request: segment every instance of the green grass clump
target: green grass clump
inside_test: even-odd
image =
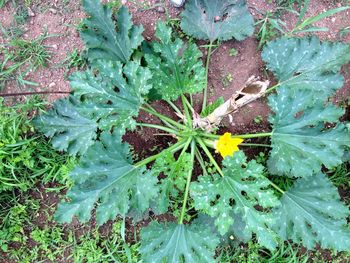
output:
[[[22,86],[27,85],[37,85],[36,83],[29,81],[25,79],[26,75],[31,71],[34,71],[38,68],[43,67],[47,67],[48,62],[50,61],[51,55],[47,48],[43,43],[44,40],[50,36],[44,34],[33,40],[27,40],[19,38],[14,38],[4,45],[0,45],[0,52],[3,53],[3,59],[0,58],[0,90],[4,87],[6,82],[12,80],[16,80],[17,83]]]
[[[50,182],[56,182],[62,185],[66,185],[67,181],[67,174],[74,162],[74,159],[55,151],[42,135],[37,135],[31,123],[31,119],[34,115],[34,111],[43,111],[45,104],[38,99],[28,100],[23,103],[8,107],[4,103],[0,98],[0,164],[1,162],[0,171],[0,210],[5,211],[12,203],[7,201],[13,199],[14,191],[25,192],[39,182],[44,184]]]

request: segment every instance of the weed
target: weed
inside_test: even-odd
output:
[[[350,187],[350,183],[349,178],[350,176],[349,165],[348,163],[344,163],[340,165],[331,170],[327,171],[329,178],[335,186],[339,187],[342,186]]]
[[[74,69],[80,69],[78,70],[84,69],[87,65],[87,59],[85,51],[80,51],[76,48],[74,48],[72,52],[69,53],[62,63],[63,66],[68,70],[73,68]]]
[[[347,6],[331,9],[327,11],[309,18],[305,18],[306,13],[310,3],[310,0],[301,1],[299,0],[283,0],[277,1],[278,7],[275,12],[268,11],[265,13],[258,11],[264,15],[264,18],[256,22],[256,25],[260,25],[260,28],[257,34],[259,41],[258,49],[260,49],[264,44],[268,42],[272,39],[280,35],[285,35],[291,37],[296,36],[300,33],[312,33],[322,31],[328,31],[328,28],[324,27],[319,27],[313,26],[316,22],[325,18],[346,10],[350,8],[349,6]],[[286,27],[286,23],[281,20],[282,15],[287,12],[295,14],[298,18],[297,22],[291,30]],[[295,3],[299,4],[298,5],[298,11],[296,11],[292,8]],[[346,33],[346,29],[342,32]]]
[[[57,182],[63,185],[68,184],[67,175],[69,171],[74,163],[74,159],[56,152],[42,136],[33,135],[34,129],[30,122],[33,111],[43,111],[45,104],[38,98],[33,98],[32,100],[28,100],[21,104],[15,105],[10,108],[5,106],[1,99],[0,104],[0,161],[2,164],[0,167],[0,199],[2,203],[1,207],[4,212],[9,209],[15,200],[13,192],[19,190],[25,192],[40,180],[42,183],[53,182]]]
[[[4,58],[0,65],[0,88],[5,86],[6,81],[12,80],[16,80],[19,85],[38,85],[35,83],[31,82],[24,79],[28,72],[35,70],[39,67],[46,67],[50,59],[50,54],[47,50],[45,45],[43,45],[43,41],[51,36],[44,34],[33,40],[17,39],[11,40],[8,44],[1,47],[0,48],[4,54]]]
[[[108,1],[106,5],[114,11],[112,12],[115,12],[119,10],[119,9],[122,5],[121,1],[119,0],[110,0],[112,1]]]
[[[229,73],[222,79],[222,83],[225,88],[229,86],[232,82],[233,81],[233,77],[231,73]]]
[[[33,40],[17,39],[12,40],[9,44],[8,49],[8,54],[11,54],[9,59],[15,62],[25,63],[29,63],[34,69],[38,67],[46,67],[50,59],[50,54],[48,50],[47,52],[46,46],[43,45],[43,41],[49,36],[43,35]]]
[[[110,238],[105,238],[101,237],[98,231],[96,230],[83,236],[74,247],[73,256],[75,262],[85,262],[89,263],[100,262],[140,262],[140,256],[138,250],[139,244],[137,243],[131,246],[126,243],[120,233],[122,228],[122,221],[118,221],[113,224],[112,232],[109,235]]]
[[[261,115],[257,115],[254,119],[254,122],[257,124],[259,124],[263,122],[263,117]]]
[[[344,27],[339,30],[339,37],[341,38],[345,37],[345,36],[350,34],[350,26],[346,26],[348,27]]]
[[[229,52],[229,56],[234,57],[238,54],[238,52],[235,48],[231,48]]]

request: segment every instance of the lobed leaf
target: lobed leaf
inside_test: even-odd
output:
[[[158,176],[161,174],[166,178],[161,178],[159,184],[159,190],[160,190],[157,204],[158,204],[157,208],[159,213],[165,213],[167,212],[172,198],[175,198],[185,191],[186,181],[188,174],[192,169],[191,157],[189,153],[184,153],[176,160],[172,153],[166,150],[155,162],[152,167],[152,173],[154,176]]]
[[[143,40],[142,34],[143,30],[143,26],[134,26],[127,8],[123,7],[120,8],[116,16],[117,22],[116,25],[112,18],[112,10],[106,6],[102,5],[99,0],[83,0],[83,6],[86,12],[90,17],[84,20],[84,27],[81,31],[80,34],[87,48],[87,55],[90,61],[94,61],[98,59],[102,59],[115,61],[119,61],[126,63],[130,58],[135,49],[140,45]],[[116,33],[116,27],[118,30]]]
[[[254,33],[254,21],[252,16],[249,12],[245,0],[190,0],[186,5],[184,10],[181,15],[182,16],[181,25],[182,30],[187,34],[195,38],[209,40],[212,42],[216,40],[224,41],[234,38],[237,40],[242,40],[250,36]]]
[[[285,192],[281,200],[282,205],[274,213],[278,219],[274,227],[280,236],[285,240],[291,239],[295,242],[301,242],[309,249],[315,248],[316,242],[320,244],[322,248],[326,248],[335,249],[339,251],[350,250],[350,230],[347,226],[347,218],[350,214],[348,209],[345,205],[341,203],[339,195],[337,190],[323,173],[319,173],[312,177],[298,179],[292,188]]]
[[[226,157],[223,162],[223,172],[225,176],[221,177],[216,174],[212,177],[208,176],[201,176],[197,182],[191,184],[191,193],[196,209],[201,210],[211,216],[216,218],[215,223],[221,235],[226,233],[234,222],[232,214],[242,218],[242,220],[245,225],[242,236],[252,235],[252,233],[256,233],[259,243],[271,249],[277,246],[275,233],[268,227],[274,220],[272,214],[267,211],[278,205],[278,200],[271,189],[267,189],[271,182],[263,176],[264,167],[254,160],[247,163],[246,157],[242,151],[238,151],[233,157]],[[259,205],[262,209],[256,210]]]
[[[157,195],[158,189],[156,185],[158,180],[143,166],[139,167],[133,165],[130,158],[130,152],[128,144],[121,142],[121,134],[117,132],[111,133],[105,132],[100,135],[100,140],[90,147],[86,153],[81,159],[80,164],[69,174],[75,185],[68,191],[67,196],[70,200],[69,202],[62,202],[59,206],[55,216],[59,222],[71,222],[73,216],[77,216],[81,222],[86,222],[90,219],[92,210],[97,202],[96,219],[98,224],[102,224],[109,220],[113,220],[117,215],[121,215],[125,216],[130,209],[135,209],[142,212],[148,209],[151,199]]]
[[[90,102],[95,105],[95,111],[100,115],[99,127],[104,130],[110,129],[112,125],[116,126],[121,130],[132,129],[136,126],[133,117],[138,115],[140,106],[144,103],[144,97],[152,86],[148,83],[151,78],[151,74],[149,70],[140,66],[135,62],[129,62],[124,66],[119,62],[100,60],[95,62],[94,66],[98,71],[97,76],[93,70],[88,70],[84,72],[79,72],[72,75],[70,79],[71,88],[75,96],[82,100]]]
[[[96,131],[98,127],[97,120],[93,116],[80,113],[79,108],[83,107],[87,108],[88,104],[83,104],[79,105],[79,102],[72,96],[67,98],[61,99],[54,102],[53,107],[49,112],[38,117],[33,120],[33,124],[48,137],[53,137],[52,142],[53,147],[60,151],[65,150],[74,155],[78,153],[84,153],[90,146],[94,144],[96,137]]]
[[[326,128],[326,123],[337,123],[345,111],[332,105],[324,105],[323,100],[313,100],[314,93],[309,90],[298,91],[289,89],[286,87],[281,87],[276,94],[269,97],[269,104],[275,115],[269,117],[269,119],[273,127],[273,133],[271,137],[272,147],[268,161],[268,168],[271,173],[281,175],[286,175],[292,177],[302,177],[311,176],[321,170],[323,164],[328,168],[334,167],[342,163],[342,159],[346,146],[350,146],[350,131],[342,124],[338,124],[331,128]],[[313,107],[307,106],[312,99],[313,101]]]
[[[153,76],[152,81],[153,87],[158,94],[164,99],[169,100],[175,100],[182,94],[186,93],[191,94],[202,91],[205,86],[205,71],[202,65],[201,59],[202,54],[196,46],[195,44],[191,43],[184,44],[182,40],[178,38],[173,41],[171,38],[171,28],[166,26],[164,22],[159,22],[157,25],[156,35],[160,41],[159,43],[153,43],[154,53],[145,55],[146,60]]]
[[[100,60],[95,62],[95,66],[98,70],[97,75],[95,70],[88,70],[84,72],[77,72],[70,77],[71,90],[75,93],[69,100],[65,99],[55,103],[53,109],[47,113],[37,118],[34,122],[35,126],[49,137],[53,137],[53,143],[54,147],[60,150],[66,150],[71,154],[84,154],[88,148],[93,144],[96,137],[97,128],[101,130],[108,131],[113,127],[124,133],[126,129],[134,129],[135,125],[134,117],[138,115],[140,106],[144,103],[143,97],[151,87],[148,83],[151,75],[148,69],[143,68],[134,62],[129,62],[124,66],[119,62]]]
[[[149,225],[141,230],[141,244],[140,251],[145,262],[160,262],[175,263],[179,262],[190,263],[201,262],[205,263],[210,262],[215,262],[214,257],[215,249],[219,242],[218,237],[208,229],[207,225],[194,222],[190,225],[176,224],[177,223],[160,224],[156,222],[153,222]]]
[[[326,100],[333,92],[342,87],[343,83],[343,78],[338,72],[343,65],[350,61],[350,45],[341,43],[322,42],[316,37],[299,39],[283,38],[278,39],[267,44],[262,53],[262,58],[266,63],[268,69],[272,71],[279,81],[280,88],[284,87],[289,89],[293,89],[298,91],[309,90],[313,92],[308,104],[312,105],[313,99]]]

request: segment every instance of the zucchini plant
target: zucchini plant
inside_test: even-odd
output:
[[[146,217],[151,209],[156,214],[173,213],[177,220],[170,222],[152,222],[141,230],[141,252],[145,262],[215,262],[215,251],[224,235],[228,233],[239,240],[246,241],[253,238],[268,249],[275,249],[279,241],[291,240],[311,249],[317,245],[341,251],[350,249],[350,232],[347,225],[348,209],[341,201],[337,190],[322,171],[322,167],[332,168],[342,163],[342,159],[350,144],[349,124],[338,121],[345,111],[328,100],[344,83],[339,69],[350,60],[350,46],[342,43],[321,42],[318,38],[281,38],[267,44],[262,53],[262,58],[278,80],[277,84],[267,89],[268,103],[272,112],[270,117],[271,131],[257,134],[216,134],[218,129],[198,127],[198,119],[214,111],[213,105],[207,105],[208,68],[214,43],[232,39],[241,40],[253,34],[254,22],[243,0],[189,0],[182,14],[181,27],[190,37],[209,41],[206,65],[202,65],[202,54],[194,42],[184,43],[180,38],[174,38],[170,27],[164,22],[159,22],[156,29],[156,41],[148,44],[142,37],[143,28],[132,23],[131,16],[125,7],[121,7],[115,16],[109,8],[94,0],[84,0],[83,5],[88,16],[84,21],[81,36],[87,48],[89,67],[86,71],[74,73],[70,78],[71,95],[55,102],[51,111],[34,119],[36,127],[50,137],[55,148],[80,157],[80,163],[69,173],[75,185],[67,192],[67,198],[58,207],[55,218],[60,222],[69,222],[76,216],[82,223],[89,220],[94,209],[97,223],[102,224],[117,217],[132,217],[136,221]],[[143,160],[133,161],[129,144],[122,140],[127,130],[150,128],[170,135],[177,140],[158,153]],[[254,160],[248,160],[241,148],[250,145],[243,140],[269,136],[271,149],[266,168]],[[179,118],[173,119],[157,111],[150,103],[155,99],[167,102]],[[204,93],[202,116],[194,110],[192,95],[198,93]],[[136,119],[141,110],[159,119],[162,124],[146,123]],[[286,190],[272,182],[274,177],[287,177],[294,184]],[[202,167],[203,174],[192,176],[195,166]],[[205,160],[211,163],[215,171],[208,172]],[[222,165],[218,161],[222,157]]]

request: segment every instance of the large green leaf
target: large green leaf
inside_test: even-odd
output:
[[[179,195],[185,191],[186,181],[188,174],[192,169],[191,157],[189,153],[184,153],[176,160],[172,153],[168,151],[164,151],[162,155],[156,160],[152,167],[152,173],[156,176],[162,175],[159,183],[160,191],[158,199],[158,205],[157,209],[159,213],[165,213],[167,212],[171,202],[171,200],[176,199]]]
[[[68,97],[70,98],[61,99],[54,102],[53,108],[49,112],[38,117],[33,120],[33,124],[48,137],[53,137],[52,142],[55,149],[62,150],[66,150],[73,155],[77,154],[78,152],[83,153],[95,142],[96,132],[98,126],[96,118],[87,114],[82,114],[78,109],[82,107],[88,110],[89,105],[85,103],[80,103],[73,97]]]
[[[346,219],[350,214],[348,209],[345,205],[341,203],[339,195],[337,190],[325,176],[324,174],[320,173],[312,177],[298,179],[292,188],[285,192],[281,200],[282,206],[275,211],[275,215],[277,219],[275,227],[281,237],[286,240],[291,239],[295,242],[302,242],[304,246],[310,249],[314,248],[317,242],[324,248],[331,248],[341,251],[350,249],[350,231]]]
[[[57,220],[61,222],[70,222],[75,214],[82,222],[87,222],[91,216],[91,212],[97,201],[96,218],[98,223],[102,224],[107,221],[114,218],[118,215],[126,215],[130,209],[135,209],[142,212],[148,209],[150,200],[157,195],[158,190],[157,185],[157,178],[147,171],[144,166],[138,167],[133,165],[130,158],[130,152],[128,144],[121,142],[121,134],[116,132],[112,134],[105,132],[100,135],[100,140],[90,147],[86,153],[81,159],[80,164],[69,174],[75,185],[68,191],[67,196],[70,200],[69,202],[64,202],[60,204],[56,213]]]
[[[152,81],[153,86],[157,93],[164,99],[176,100],[181,94],[187,93],[191,94],[202,91],[205,86],[205,69],[203,68],[201,58],[202,54],[196,46],[195,44],[191,43],[184,44],[182,40],[178,38],[172,41],[171,36],[171,28],[166,26],[164,22],[159,22],[157,25],[156,35],[160,41],[153,44],[155,54],[147,54],[145,55],[148,66],[151,71],[153,76]]]
[[[267,64],[268,69],[272,71],[279,81],[281,87],[285,87],[298,90],[309,90],[313,91],[313,98],[324,100],[332,94],[332,93],[343,85],[343,78],[338,72],[341,66],[347,63],[350,59],[350,45],[341,43],[322,42],[316,37],[297,39],[284,38],[278,39],[269,43],[263,50],[262,57]]]
[[[128,62],[123,68],[122,63],[102,60],[95,61],[95,66],[98,70],[98,74],[93,70],[88,70],[84,72],[78,72],[72,75],[70,79],[71,87],[74,93],[74,97],[56,102],[52,110],[36,119],[33,123],[49,137],[53,137],[53,145],[60,150],[66,150],[71,154],[84,153],[90,145],[94,143],[97,127],[101,130],[110,130],[113,126],[123,133],[127,129],[133,129],[135,125],[134,117],[138,115],[139,109],[141,105],[144,101],[143,97],[151,87],[148,83],[151,75],[148,69],[143,68],[134,62]]]
[[[345,111],[332,105],[324,105],[323,101],[314,99],[313,94],[310,90],[296,91],[285,87],[281,87],[276,94],[269,97],[269,104],[275,115],[270,116],[270,121],[273,126],[273,133],[271,137],[272,143],[272,149],[268,163],[269,171],[274,174],[285,175],[293,177],[304,177],[313,175],[321,170],[323,164],[329,169],[342,163],[345,147],[350,145],[350,133],[344,124],[338,124],[331,128],[326,129],[325,123],[337,123]],[[310,101],[313,101],[313,107],[307,107]]]
[[[253,18],[249,12],[245,0],[189,0],[185,7],[185,11],[182,14],[181,28],[189,35],[199,39],[203,39],[212,41],[219,40],[229,40],[233,38],[238,40],[242,40],[253,34],[254,30],[254,22]]]
[[[71,88],[74,93],[74,95],[85,101],[95,104],[94,110],[100,115],[99,127],[103,129],[109,129],[111,125],[115,125],[121,130],[125,130],[126,128],[133,129],[135,125],[133,118],[138,115],[140,106],[144,103],[143,95],[144,97],[151,87],[148,83],[151,77],[149,70],[142,67],[135,62],[128,62],[123,68],[122,63],[102,60],[94,62],[94,66],[98,69],[98,75],[92,70],[88,70],[84,72],[79,72],[72,75],[70,79]]]
[[[125,7],[121,7],[118,12],[116,17],[117,19],[117,26],[112,18],[112,10],[106,6],[101,5],[100,0],[83,0],[83,5],[86,12],[90,17],[84,20],[84,26],[81,32],[81,36],[88,50],[88,56],[89,60],[93,61],[97,59],[103,59],[115,61],[127,62],[135,49],[140,45],[143,40],[142,34],[143,30],[143,26],[134,26],[131,19],[131,16]],[[118,31],[116,33],[116,27]]]
[[[200,224],[195,222],[190,225],[176,224],[177,223],[160,224],[156,222],[153,222],[149,225],[141,230],[141,244],[140,251],[146,263],[147,262],[159,262],[176,263],[180,262],[189,263],[196,263],[201,262],[205,263],[210,262],[215,262],[214,259],[215,249],[219,242],[219,240],[216,235],[212,233],[206,224]]]
[[[244,234],[250,234],[255,233],[260,244],[273,249],[276,245],[276,237],[273,231],[268,227],[273,221],[272,214],[267,211],[279,204],[277,197],[269,187],[270,181],[263,176],[264,167],[254,160],[247,163],[246,157],[242,151],[238,151],[233,157],[226,157],[223,162],[223,172],[225,176],[221,177],[216,174],[212,176],[201,176],[198,182],[192,183],[190,192],[193,199],[196,209],[201,210],[213,217],[216,217],[215,223],[220,233],[225,234],[233,223],[233,218],[229,215],[233,213],[242,218],[245,225]],[[261,209],[257,210],[258,205]]]

